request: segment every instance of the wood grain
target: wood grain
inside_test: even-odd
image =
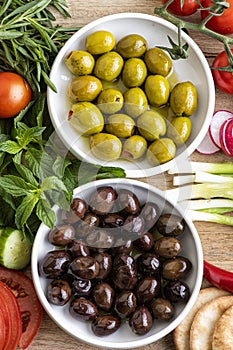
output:
[[[154,8],[161,5],[159,0],[120,0],[116,1],[106,0],[105,1],[81,0],[77,1],[73,0],[68,0],[69,10],[72,16],[69,20],[58,16],[58,23],[68,27],[77,27],[82,26],[96,19],[106,15],[122,12],[139,12],[153,15]],[[233,271],[233,241],[232,237],[233,229],[222,225],[196,222],[196,227],[200,236],[203,247],[205,259],[223,268]],[[44,312],[42,325],[35,339],[27,350],[73,350],[77,349],[82,350],[98,350],[98,348],[80,342],[72,338],[61,330],[57,326]],[[190,32],[190,36],[195,40],[202,50],[210,65],[217,53],[223,49],[221,43],[217,42],[202,35],[200,33]],[[138,349],[139,350],[174,350],[174,345],[171,333],[160,341]],[[215,110],[222,109],[228,109],[233,111],[233,97],[216,90],[216,99]],[[139,180],[148,182],[161,189],[165,190],[171,187],[171,176],[165,175],[160,175],[149,178]],[[212,156],[202,156],[195,152],[191,158],[192,160],[209,162],[213,161],[218,162],[222,162],[230,160],[220,152]],[[198,21],[198,16],[194,19]]]

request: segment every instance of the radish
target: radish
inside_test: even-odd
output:
[[[214,113],[214,114],[210,124],[209,129],[210,136],[213,142],[217,147],[222,148],[222,146],[220,140],[220,129],[223,123],[229,119],[233,117],[233,113],[229,111],[225,110],[219,110]]]
[[[233,117],[224,122],[221,127],[220,130],[219,135],[220,133],[220,141],[223,152],[229,156],[233,157]]]
[[[215,145],[212,140],[210,136],[209,132],[207,132],[204,138],[197,148],[196,150],[200,153],[203,154],[213,154],[219,151],[221,149]]]

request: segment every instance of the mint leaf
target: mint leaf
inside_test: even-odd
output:
[[[25,181],[17,176],[13,175],[6,175],[1,177],[0,178],[0,188],[1,188],[7,192],[7,193],[12,195],[16,197],[28,195],[29,194],[37,188],[33,185]]]
[[[66,167],[70,165],[71,163],[71,161],[58,155],[54,162],[53,167],[52,167],[54,175],[55,175],[60,178],[64,176],[65,171]]]
[[[11,140],[8,140],[4,142],[0,145],[0,151],[6,152],[11,154],[15,154],[21,151],[22,147],[16,142]]]
[[[40,138],[42,134],[45,129],[45,127],[39,127],[37,126],[29,128],[23,123],[19,122],[18,124],[17,122],[17,134],[16,138],[19,144],[22,148],[26,148],[26,147],[30,142],[41,143],[41,138]]]
[[[51,228],[53,228],[55,224],[56,216],[54,212],[51,207],[49,200],[45,197],[44,198],[40,198],[37,204],[36,209],[36,214],[41,221],[42,222],[48,227]]]
[[[41,150],[39,150],[35,148],[28,148],[26,152],[25,153],[25,158],[29,168],[30,168],[34,175],[35,176],[40,179],[52,175],[52,169],[53,159],[45,152]]]
[[[51,176],[42,180],[41,186],[41,190],[43,191],[52,190],[56,190],[60,191],[65,192],[67,193],[67,189],[62,180],[55,176]]]
[[[21,151],[20,153],[16,154],[13,159],[14,164],[17,171],[22,178],[26,181],[30,183],[36,187],[40,186],[39,185],[36,179],[33,175],[33,174],[30,169],[29,169],[21,163],[22,153]]]
[[[37,203],[39,199],[39,195],[34,193],[31,193],[24,197],[20,205],[17,207],[15,217],[15,221],[16,225],[19,229],[23,227],[26,223]]]

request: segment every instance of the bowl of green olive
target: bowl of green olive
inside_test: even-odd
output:
[[[194,225],[183,209],[172,200],[167,193],[136,179],[107,179],[90,182],[75,189],[69,210],[65,211],[55,206],[56,222],[53,229],[41,224],[34,241],[31,264],[33,280],[38,295],[45,310],[58,326],[73,337],[98,347],[121,349],[137,348],[155,342],[174,330],[186,316],[194,305],[201,286],[203,273],[203,253],[200,240]]]
[[[169,39],[178,44],[178,32],[176,27],[169,22],[154,16],[137,13],[123,13],[104,17],[88,24],[75,33],[65,44],[56,57],[51,70],[50,78],[58,92],[48,88],[48,106],[51,119],[57,135],[61,139],[68,151],[81,160],[99,165],[121,166],[125,171],[127,177],[136,178],[154,175],[178,166],[196,149],[206,134],[214,110],[215,100],[215,90],[211,72],[206,58],[195,42],[185,32],[181,33],[182,44],[188,44],[188,57],[184,59],[172,59],[166,48],[171,48]]]

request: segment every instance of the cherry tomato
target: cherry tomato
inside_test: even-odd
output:
[[[19,343],[20,338],[22,334],[22,326],[20,310],[18,303],[14,295],[10,289],[4,283],[0,282],[0,306],[3,313],[4,320],[6,333],[5,334],[5,347],[2,349],[11,350],[15,350]]]
[[[225,1],[229,3],[229,7],[225,9],[223,13],[219,16],[213,16],[206,24],[207,27],[212,30],[218,33],[226,35],[231,34],[233,33],[233,0],[227,0]],[[202,5],[205,8],[207,8],[213,5],[213,4],[212,0],[203,0]],[[209,13],[209,11],[205,10],[201,10],[201,15],[202,19],[206,18]]]
[[[212,69],[212,73],[214,80],[216,86],[221,90],[227,93],[232,94],[233,94],[233,74],[230,72],[222,71],[214,69]],[[213,62],[212,67],[213,68],[224,67],[229,65],[228,58],[228,57],[225,51],[221,51],[216,57]],[[233,48],[231,51],[232,51],[233,54]]]
[[[22,335],[19,342],[20,349],[26,349],[32,341],[36,335],[38,331],[41,324],[42,318],[42,307],[37,296],[31,279],[27,276],[21,271],[12,270],[0,266],[0,281],[4,282],[11,290],[15,295],[19,305],[21,314],[22,322]]]
[[[0,72],[0,118],[10,118],[15,116],[23,109],[24,109],[31,100],[32,96],[32,92],[29,84],[24,80],[22,76],[12,72]]]
[[[188,16],[194,14],[197,10],[199,6],[196,0],[184,0],[184,3],[181,9],[181,0],[174,0],[168,7],[168,11],[178,16]],[[163,0],[163,4],[164,4],[169,0]]]

